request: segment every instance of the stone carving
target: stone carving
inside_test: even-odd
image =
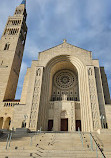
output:
[[[92,68],[89,68],[88,71],[88,75],[91,76],[92,76],[92,72],[93,72]]]
[[[36,76],[40,76],[41,74],[41,69],[40,68],[36,70]]]
[[[96,89],[95,91],[96,88],[94,82],[94,77],[93,73],[94,75],[93,71],[95,71],[90,67],[89,69],[88,67],[88,71],[89,85],[90,97],[91,105],[92,115],[93,123],[93,127],[94,129],[98,129],[99,127],[99,121],[98,118],[99,120],[98,109],[97,104],[97,100]]]
[[[40,85],[40,79],[36,79],[35,82],[36,87],[37,86]],[[36,76],[36,78],[37,78],[37,77]]]
[[[37,68],[36,73],[35,79],[34,90],[33,95],[32,106],[31,110],[30,119],[29,127],[33,129],[34,128],[36,128],[37,124],[38,111],[37,110],[39,105],[40,97],[40,92],[42,79],[41,76],[42,78],[41,74],[42,70],[41,72],[41,68]]]
[[[72,104],[71,107],[71,131],[75,131],[75,108],[74,103],[70,103]]]
[[[67,100],[67,95],[63,94],[62,96],[62,100],[65,101]]]

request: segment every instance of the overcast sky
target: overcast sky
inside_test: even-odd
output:
[[[94,59],[99,59],[100,65],[105,67],[106,74],[107,74],[110,91],[111,94],[111,0],[27,0],[27,15],[28,13],[27,20],[28,31],[23,60],[19,80],[16,96],[17,99],[20,98],[21,94],[24,77],[27,67],[30,67],[32,60],[37,60],[38,56],[38,52],[45,50],[58,44],[62,43],[63,39],[67,39],[67,42],[76,46],[92,51]],[[0,0],[0,37],[2,34],[9,15],[12,16],[14,12],[16,7],[20,4],[22,0]]]

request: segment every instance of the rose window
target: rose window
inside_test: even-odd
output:
[[[54,77],[54,82],[57,87],[61,89],[65,89],[72,88],[73,87],[76,80],[76,76],[72,71],[66,70],[62,70],[58,72],[57,72]]]

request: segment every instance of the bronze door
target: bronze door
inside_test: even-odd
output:
[[[81,120],[76,120],[76,131],[78,131],[78,127],[79,128],[81,132]]]
[[[61,119],[61,131],[68,131],[68,119]]]
[[[48,131],[52,131],[53,129],[53,120],[48,120]]]

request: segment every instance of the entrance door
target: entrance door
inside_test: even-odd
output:
[[[76,120],[76,131],[78,131],[78,127],[79,128],[81,132],[81,120]]]
[[[61,119],[61,131],[68,131],[68,119],[67,118],[65,119]]]
[[[48,131],[52,131],[53,129],[53,120],[48,120]]]

